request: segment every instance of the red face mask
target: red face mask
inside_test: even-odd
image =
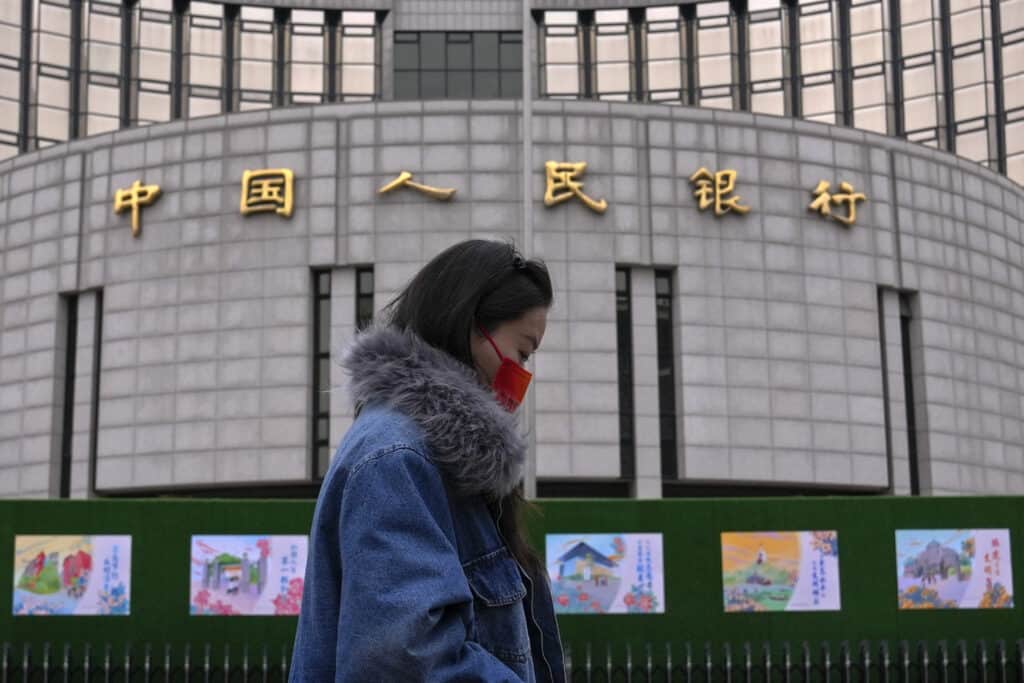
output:
[[[492,338],[481,326],[478,329],[491,345],[501,360],[501,364],[494,378],[492,386],[498,400],[508,411],[513,412],[520,406],[532,378],[532,374],[510,358],[504,356]]]

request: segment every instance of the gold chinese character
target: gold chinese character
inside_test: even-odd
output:
[[[726,197],[734,191],[737,172],[733,170],[728,170],[712,173],[702,166],[689,178],[697,187],[693,195],[699,199],[698,205],[700,210],[704,210],[713,204],[715,216],[721,216],[731,210],[741,214],[745,214],[750,211],[750,207],[740,205],[741,196]]]
[[[830,183],[822,179],[814,191],[815,199],[807,208],[812,211],[819,211],[822,215],[832,217],[848,226],[853,224],[856,219],[856,201],[866,201],[866,196],[862,193],[855,193],[852,185],[845,181],[840,183],[841,193],[829,194]],[[846,216],[833,215],[831,211],[830,202],[834,204],[846,204],[848,212]]]
[[[425,185],[411,180],[413,174],[402,170],[398,177],[380,188],[378,193],[383,195],[401,187],[409,187],[435,199],[442,201],[448,200],[455,194],[456,190],[452,188],[441,188]]]
[[[140,212],[139,207],[151,205],[161,194],[159,186],[155,185],[142,185],[141,181],[135,180],[130,188],[116,190],[114,204],[114,213],[119,214],[126,208],[131,208],[131,229],[133,237],[138,237],[140,232]]]
[[[261,212],[273,212],[286,217],[291,217],[293,208],[293,189],[294,175],[291,169],[264,169],[255,171],[245,170],[243,174],[240,207],[240,212],[244,215]]]
[[[545,205],[549,207],[566,201],[576,196],[589,208],[598,213],[605,213],[608,203],[603,199],[598,201],[588,196],[582,191],[583,183],[575,180],[585,172],[587,165],[586,161],[574,163],[549,161],[545,163],[546,175],[546,190],[544,200]]]

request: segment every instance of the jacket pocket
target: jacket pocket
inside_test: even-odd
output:
[[[497,550],[463,564],[463,569],[474,596],[474,637],[480,645],[503,661],[526,679],[525,673],[530,666],[530,643],[523,600],[527,592],[516,563],[507,549],[503,547]]]

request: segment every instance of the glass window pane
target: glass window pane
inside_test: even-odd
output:
[[[473,96],[478,99],[497,98],[501,96],[499,71],[478,71],[474,73],[474,89]]]
[[[394,75],[394,96],[396,100],[404,100],[419,99],[419,79],[418,72],[414,71],[396,71]]]
[[[440,99],[446,97],[445,71],[420,71],[420,97],[423,99]]]
[[[472,69],[473,65],[473,44],[472,39],[469,34],[461,34],[456,34],[450,35],[447,45],[447,67],[449,70],[460,69]]]
[[[115,130],[120,127],[120,61],[121,7],[115,4],[93,0],[83,7],[83,24],[82,67],[84,84],[81,109],[84,115],[85,128],[81,133],[88,135]]]
[[[499,66],[498,34],[489,32],[478,32],[473,34],[473,56],[475,69],[497,69]]]
[[[67,140],[70,133],[70,53],[71,49],[70,36],[71,10],[67,0],[34,0],[33,8],[34,14],[32,37],[31,91],[34,99],[30,106],[30,134],[34,134],[34,140],[30,140],[30,147],[42,147]]]
[[[222,77],[223,59],[223,5],[204,2],[191,2],[186,16],[187,34],[187,42],[185,58],[186,68],[187,116],[191,117],[220,113],[223,107]]]
[[[326,89],[326,35],[323,24],[324,18],[322,11],[292,11],[290,27],[290,49],[287,66],[288,78],[288,102],[320,102],[325,100]]]
[[[396,69],[415,69],[419,68],[419,45],[418,34],[402,34],[396,33],[395,37],[394,54],[394,65]]]
[[[131,125],[147,125],[152,123],[169,121],[172,115],[171,88],[172,66],[173,7],[172,0],[142,0],[132,9],[133,64],[134,68],[131,86]]]
[[[426,32],[420,34],[420,62],[417,66],[423,69],[445,69],[445,34],[441,32]]]
[[[461,71],[449,71],[447,74],[447,94],[449,98],[464,99],[469,99],[473,97],[473,71],[463,70]]]
[[[522,45],[520,41],[503,40],[500,45],[500,65],[502,69],[507,70],[511,69],[521,71],[522,63]]]
[[[500,97],[505,98],[520,98],[522,95],[522,71],[515,72],[503,71],[500,73],[501,87],[501,92]]]

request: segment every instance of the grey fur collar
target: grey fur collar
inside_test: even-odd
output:
[[[415,334],[379,325],[359,333],[343,353],[341,364],[350,376],[350,391],[356,405],[384,403],[409,417],[423,430],[430,457],[441,470],[457,494],[464,495],[482,494],[489,498],[501,497],[511,492],[521,479],[527,445],[518,428],[517,417],[500,406],[489,389],[480,384],[474,372],[452,356],[428,344]]]

